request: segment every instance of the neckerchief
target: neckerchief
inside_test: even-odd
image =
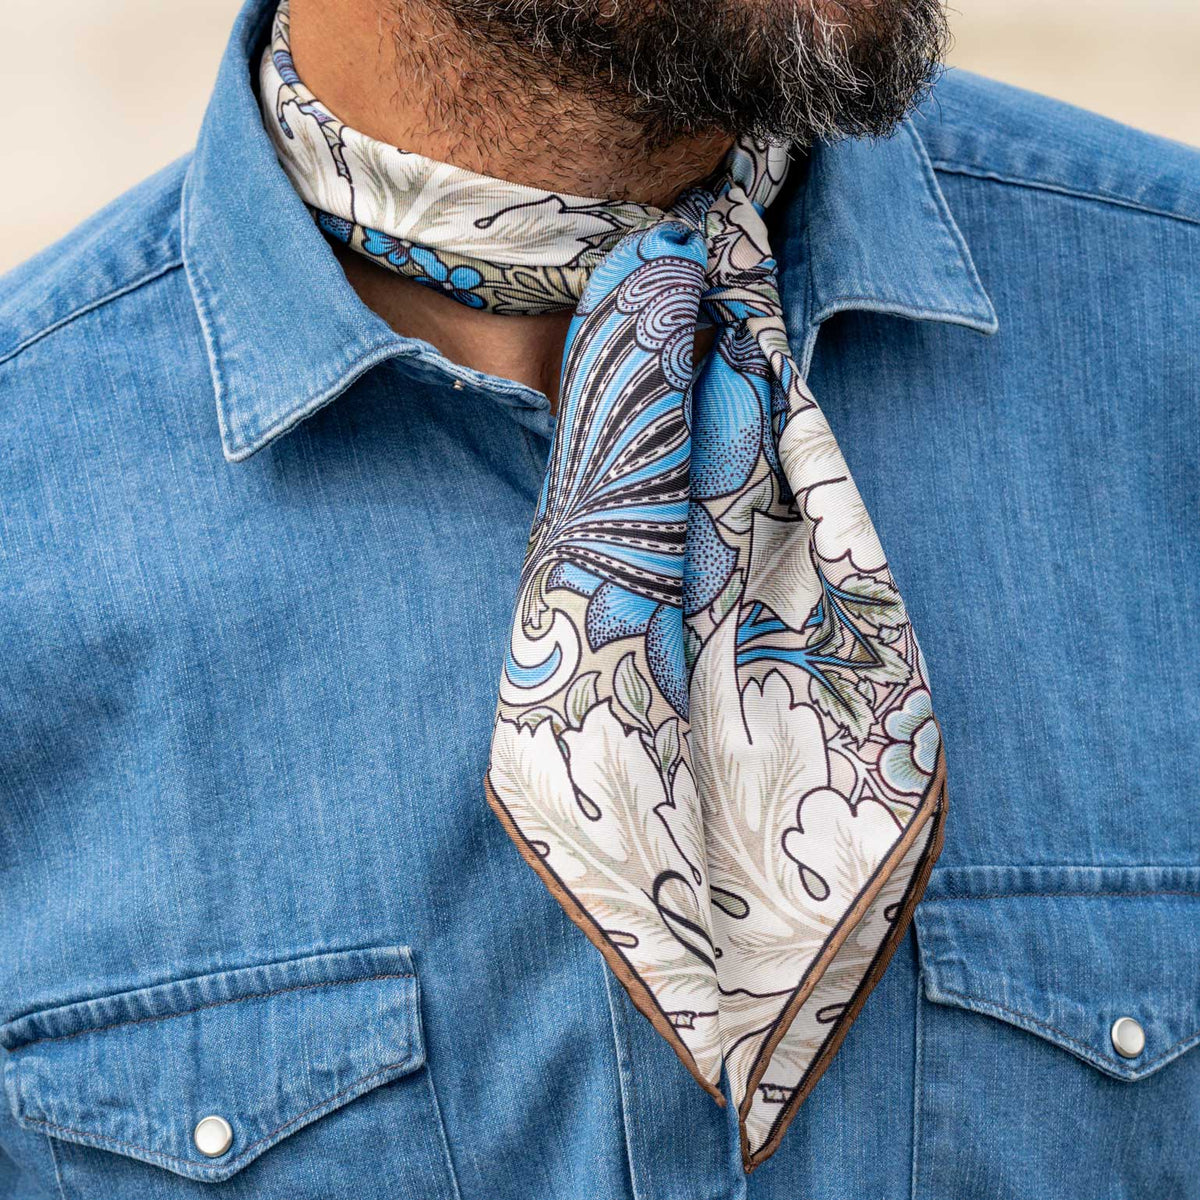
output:
[[[907,926],[941,844],[946,770],[921,652],[879,541],[834,437],[791,355],[763,213],[785,181],[787,149],[742,137],[714,176],[686,190],[668,210],[566,195],[496,180],[387,145],[345,126],[304,87],[290,58],[286,0],[260,65],[263,117],[284,169],[326,233],[381,265],[470,306],[510,315],[573,310],[564,356],[557,423],[517,591],[484,787],[488,801],[521,853],[699,1083],[722,1104],[721,1067],[738,1112],[745,1169],[765,1160],[837,1049]],[[694,363],[697,329],[713,329],[712,349]]]

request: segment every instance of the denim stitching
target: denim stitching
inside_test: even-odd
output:
[[[102,1032],[123,1027],[166,1020],[240,1002],[263,999],[295,991],[389,979],[415,978],[415,973],[394,973],[330,980],[276,989],[272,991],[253,993],[177,1011],[86,1028],[65,1034],[47,1035],[22,1043],[14,1049],[12,1053],[18,1053],[31,1046],[52,1041],[67,1040],[84,1035]]]
[[[431,1071],[427,1068],[425,1074],[425,1083],[428,1088],[443,1153],[447,1179],[450,1183],[454,1200],[463,1200],[454,1161]]]
[[[1065,1041],[1087,1052],[1091,1058],[1106,1061],[1091,1045],[1076,1038],[1058,1027],[1024,1012],[1006,1006],[980,996],[935,985],[936,990],[943,995],[959,997],[1008,1014],[1057,1034]],[[1143,1069],[1154,1063],[1162,1061],[1178,1048],[1200,1036],[1200,1029],[1184,1036],[1160,1053],[1156,1058],[1148,1060],[1143,1065]]]
[[[54,1171],[54,1175],[58,1190],[61,1200],[67,1200],[65,1189],[56,1153],[54,1147],[54,1138],[48,1134],[45,1134],[46,1141],[51,1161]]]
[[[917,1200],[919,1181],[921,1121],[923,1104],[924,1056],[924,1029],[923,1014],[925,1002],[924,972],[918,968],[916,982],[914,1032],[913,1105],[912,1124],[912,1138],[910,1180],[910,1200]]]
[[[639,1184],[640,1171],[635,1162],[634,1148],[630,1138],[631,1115],[636,1106],[636,1081],[631,1067],[632,1057],[629,1049],[623,1014],[617,1010],[622,998],[615,994],[613,988],[613,978],[610,972],[605,972],[606,998],[609,1010],[621,1111],[621,1120],[626,1162],[629,1176],[632,1200],[645,1200]]]
[[[1130,891],[1109,890],[1101,891],[1086,891],[1074,889],[1054,892],[1010,891],[987,893],[961,893],[949,892],[928,897],[929,904],[950,900],[966,901],[1004,899],[1012,897],[1086,899],[1096,897],[1112,898],[1129,897],[1143,898],[1155,896],[1180,896],[1192,898],[1200,898],[1200,891],[1162,889],[1158,890]]]
[[[1200,224],[1195,216],[1149,205],[1115,193],[1108,193],[1100,189],[1093,190],[1015,175],[1010,175],[982,166],[950,160],[932,159],[932,165],[935,171],[971,177],[993,182],[1107,204],[1192,225]]]
[[[371,1079],[408,1065],[410,1060],[406,1060],[389,1064],[361,1077],[341,1091],[311,1106],[245,1147],[239,1154],[221,1166],[226,1166],[244,1159],[250,1152],[315,1111],[333,1103]],[[137,1150],[157,1159],[167,1159],[204,1169],[205,1165],[188,1158],[159,1151],[139,1144],[32,1118],[26,1118],[26,1123],[31,1126],[71,1134],[115,1146],[122,1146]]]
[[[150,283],[162,276],[182,266],[182,259],[170,259],[97,298],[83,304],[27,336],[17,344],[0,353],[0,365],[17,357],[28,348],[81,317]]]

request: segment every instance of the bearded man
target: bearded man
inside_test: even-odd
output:
[[[940,66],[947,31],[936,0],[250,0],[237,22],[195,150],[0,283],[0,772],[2,1025],[8,1103],[0,1111],[0,1196],[225,1197],[261,1200],[632,1200],[1186,1196],[1200,1173],[1200,1060],[1195,1045],[1200,826],[1192,814],[1199,738],[1200,161],[1195,152]]]

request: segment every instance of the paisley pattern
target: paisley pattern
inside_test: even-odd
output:
[[[746,1170],[766,1159],[833,1055],[903,932],[939,849],[945,804],[944,760],[921,653],[882,549],[831,430],[793,362],[763,215],[786,175],[785,149],[743,139],[718,174],[685,192],[668,211],[544,193],[475,175],[374,142],[341,124],[304,89],[290,62],[285,4],[261,67],[263,115],[285,167],[327,233],[386,266],[469,305],[509,313],[572,309],[555,434],[519,584],[485,784],[488,800],[519,849],[701,1085],[722,1103],[721,1070],[738,1111]],[[712,347],[694,363],[698,330],[712,330]]]

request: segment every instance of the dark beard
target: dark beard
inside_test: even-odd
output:
[[[818,139],[884,134],[896,125],[934,79],[948,38],[941,0],[548,0],[434,0],[474,44],[517,77],[530,70],[554,85],[637,123],[655,145],[711,131],[755,135],[807,145]]]

